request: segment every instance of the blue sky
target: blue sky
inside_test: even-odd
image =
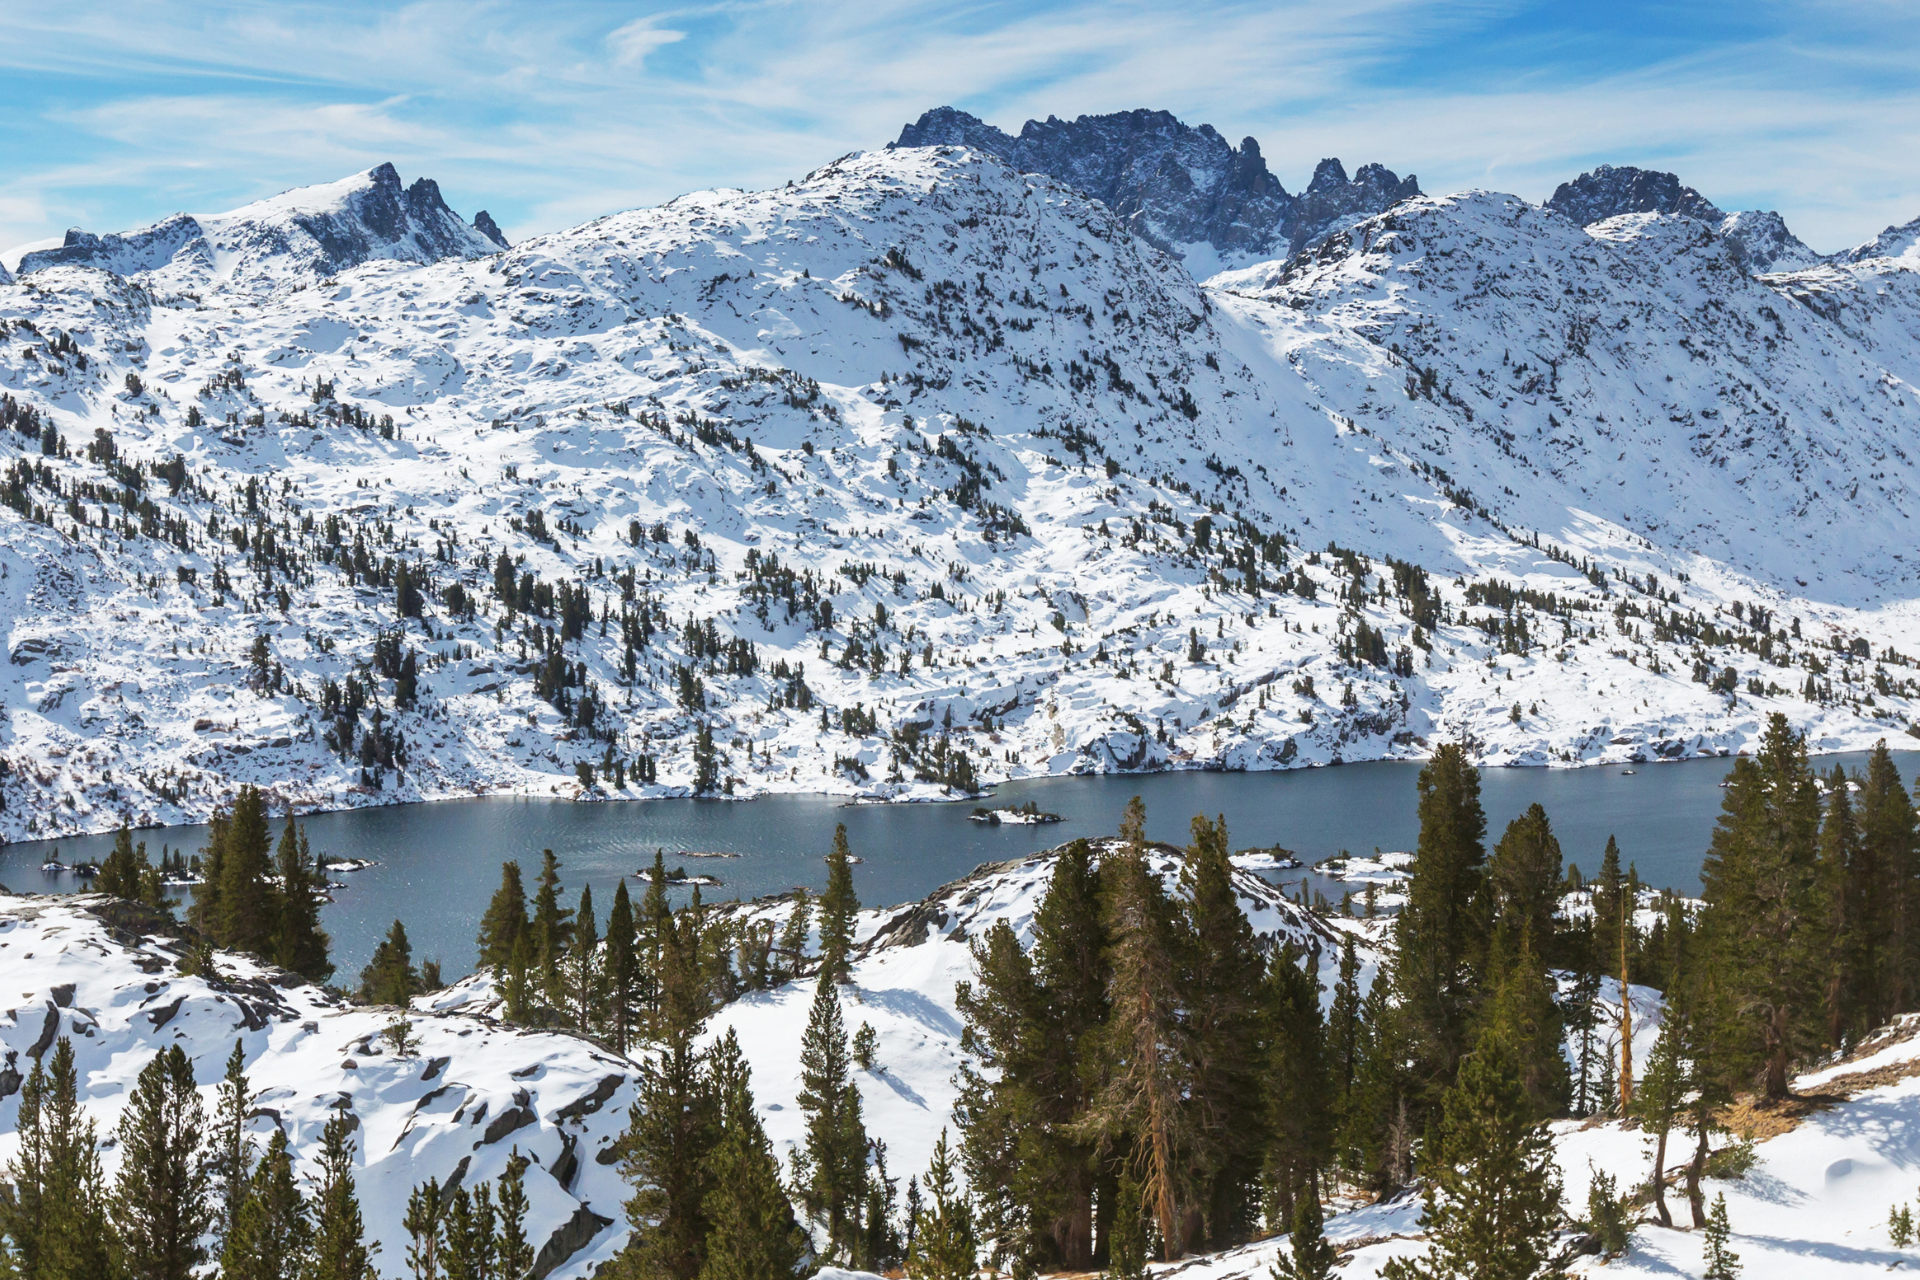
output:
[[[724,0],[714,4],[446,2],[395,4],[146,0],[122,4],[0,5],[0,246],[57,235],[70,225],[113,231],[181,210],[208,212],[393,160],[405,178],[432,175],[462,214],[486,207],[514,239],[707,186],[772,186],[850,150],[882,145],[925,108],[951,102],[1013,131],[1027,118],[1151,107],[1259,140],[1271,168],[1296,191],[1323,155],[1416,172],[1429,192],[1484,185],[1539,200],[1558,182],[1602,161],[1669,167],[1724,208],[1775,208],[1818,250],[1846,247],[1920,214],[1920,4],[1880,0],[1837,3],[1470,0],[1265,0],[1251,4],[1104,3]]]

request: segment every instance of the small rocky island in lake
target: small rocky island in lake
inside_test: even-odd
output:
[[[664,879],[667,884],[679,886],[719,887],[723,882],[716,877],[705,874],[689,874],[685,868],[675,867],[666,871]],[[634,873],[634,878],[644,880],[651,876],[651,868],[644,868]]]
[[[1041,811],[1034,801],[1029,800],[1022,805],[998,808],[976,807],[969,816],[970,820],[996,825],[1037,825],[1058,823],[1064,821],[1060,814]]]

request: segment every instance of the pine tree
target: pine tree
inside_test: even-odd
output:
[[[464,1186],[457,1187],[451,1195],[444,1217],[444,1239],[441,1257],[446,1280],[496,1280],[496,1218],[490,1186],[481,1184],[471,1195]]]
[[[1492,991],[1483,1014],[1487,1021],[1503,1028],[1524,1090],[1537,1120],[1564,1116],[1571,1100],[1571,1081],[1565,1057],[1565,1031],[1552,976],[1535,955],[1530,926],[1524,928],[1515,945],[1502,925],[1497,931],[1489,962]]]
[[[646,1013],[645,1024],[650,1034],[658,1034],[659,1009],[661,996],[660,975],[673,915],[667,896],[663,851],[657,847],[654,861],[648,870],[648,887],[635,917],[637,963],[640,976],[640,998]]]
[[[371,1258],[379,1246],[364,1243],[364,1224],[353,1179],[354,1145],[347,1115],[336,1112],[323,1130],[314,1208],[315,1220],[311,1258],[301,1280],[378,1280]]]
[[[638,973],[634,919],[624,878],[617,885],[613,904],[609,913],[605,946],[605,971],[608,999],[608,1019],[616,1051],[625,1055],[633,1032],[638,994]]]
[[[825,1227],[827,1256],[850,1256],[859,1236],[859,1217],[865,1196],[867,1143],[858,1088],[852,1077],[852,1064],[836,985],[824,970],[817,984],[811,1015],[800,1049],[801,1089],[797,1102],[806,1118],[805,1147],[795,1152],[797,1190],[809,1216]]]
[[[635,1191],[624,1207],[633,1233],[612,1275],[637,1280],[695,1280],[706,1260],[709,1225],[705,1210],[713,1185],[709,1157],[719,1138],[719,1106],[701,1055],[684,1035],[640,1065],[637,1098],[630,1110],[622,1174]]]
[[[1738,1254],[1732,1252],[1728,1247],[1731,1234],[1724,1196],[1719,1193],[1716,1197],[1705,1231],[1705,1262],[1704,1280],[1736,1280],[1741,1271]]]
[[[1617,840],[1610,834],[1605,848],[1600,873],[1591,886],[1593,917],[1592,937],[1597,949],[1595,953],[1601,974],[1619,978],[1619,966],[1615,942],[1621,935],[1626,898],[1625,883]]]
[[[542,869],[537,883],[530,926],[530,936],[535,965],[534,974],[539,992],[549,1008],[558,1010],[566,1008],[566,993],[560,970],[571,936],[571,911],[560,907],[558,871],[560,864],[551,849],[544,849],[542,856]]]
[[[977,1248],[973,1233],[971,1209],[964,1189],[957,1183],[947,1141],[947,1134],[944,1128],[934,1147],[928,1170],[926,1188],[929,1201],[919,1214],[907,1272],[917,1280],[972,1280],[978,1273]]]
[[[1523,1088],[1508,1029],[1495,1024],[1483,1032],[1474,1050],[1462,1063],[1457,1082],[1444,1095],[1436,1149],[1423,1162],[1429,1177],[1421,1220],[1433,1245],[1425,1258],[1391,1260],[1382,1271],[1387,1280],[1530,1280],[1542,1269],[1559,1213],[1560,1194],[1550,1137],[1537,1122]]]
[[[217,944],[228,949],[264,955],[269,951],[277,916],[275,896],[267,881],[271,843],[264,800],[257,788],[247,784],[237,795],[223,833],[225,846],[220,864],[219,909],[212,933]]]
[[[265,1154],[249,1183],[246,1195],[220,1257],[221,1280],[292,1280],[299,1275],[311,1248],[313,1231],[308,1207],[295,1176],[288,1141],[284,1132],[276,1127]]]
[[[1487,866],[1487,885],[1492,897],[1494,924],[1504,924],[1516,938],[1524,930],[1529,930],[1537,945],[1544,949],[1552,940],[1562,869],[1562,852],[1543,807],[1536,803],[1509,823]]]
[[[71,1042],[62,1035],[54,1045],[50,1064],[36,1059],[21,1090],[15,1128],[19,1136],[15,1157],[4,1170],[12,1194],[0,1196],[0,1235],[11,1242],[20,1275],[31,1280],[83,1280],[111,1274],[110,1235],[95,1127],[79,1108],[74,1060]]]
[[[780,967],[781,981],[790,980],[799,976],[804,969],[806,948],[811,927],[811,901],[803,885],[794,891],[794,905],[782,925],[780,936],[776,949],[781,958]]]
[[[480,964],[491,969],[497,981],[503,980],[516,945],[529,930],[526,900],[520,867],[516,860],[502,863],[501,883],[491,899],[482,919],[477,940]]]
[[[583,887],[574,919],[573,934],[567,968],[573,1024],[583,1030],[591,1030],[601,1021],[604,978],[596,919],[589,885]]]
[[[113,848],[102,864],[92,887],[96,892],[134,901],[141,899],[141,875],[146,865],[144,842],[136,850],[129,827],[123,825],[116,834]]]
[[[1334,1141],[1333,1124],[1336,1112],[1327,1057],[1329,1045],[1321,1017],[1319,981],[1297,950],[1289,945],[1274,955],[1263,980],[1266,1029],[1264,1073],[1256,1087],[1265,1086],[1264,1109],[1269,1117],[1263,1174],[1270,1191],[1269,1222],[1286,1222],[1294,1216],[1297,1198],[1316,1199],[1321,1171],[1331,1160]]]
[[[1665,1177],[1669,1134],[1680,1112],[1690,1085],[1689,1075],[1680,1050],[1681,1032],[1670,1019],[1662,1027],[1649,1061],[1645,1075],[1634,1095],[1633,1110],[1644,1131],[1651,1133],[1655,1143],[1652,1172],[1648,1184],[1653,1194],[1654,1205],[1661,1225],[1671,1227],[1673,1223],[1665,1198]]]
[[[1336,1103],[1343,1115],[1357,1072],[1361,1032],[1360,1017],[1363,998],[1358,989],[1359,964],[1354,933],[1342,933],[1340,961],[1333,998],[1327,1021],[1329,1058]]]
[[[1108,1247],[1109,1257],[1108,1280],[1145,1280],[1148,1246],[1142,1188],[1128,1169],[1122,1172],[1114,1189],[1114,1207]]]
[[[1859,804],[1859,817],[1865,899],[1858,912],[1869,935],[1880,940],[1865,960],[1870,967],[1865,979],[1870,1020],[1875,1026],[1913,1007],[1914,975],[1920,968],[1920,865],[1916,865],[1916,814],[1884,740],[1877,742],[1869,760]]]
[[[710,1187],[702,1207],[708,1224],[705,1259],[698,1280],[792,1280],[810,1249],[780,1180],[778,1161],[758,1117],[751,1092],[750,1074],[731,1027],[714,1050],[711,1071],[719,1104],[721,1138],[708,1158]]]
[[[250,1194],[253,1160],[252,1142],[245,1128],[254,1098],[245,1071],[245,1055],[242,1041],[237,1038],[227,1063],[226,1074],[218,1090],[216,1112],[208,1157],[209,1171],[213,1179],[216,1213],[213,1228],[216,1255],[223,1255],[241,1208]]]
[[[384,940],[378,944],[368,965],[362,970],[359,994],[362,999],[372,1003],[405,1006],[421,989],[420,976],[411,959],[411,947],[402,922],[396,919]]]
[[[324,982],[335,972],[329,957],[330,938],[320,925],[320,895],[324,888],[324,875],[312,860],[304,830],[297,830],[290,814],[276,852],[276,869],[280,885],[274,906],[274,930],[269,944],[276,964],[317,983]]]
[[[1275,1280],[1330,1280],[1337,1260],[1335,1251],[1324,1235],[1322,1209],[1317,1195],[1309,1191],[1296,1198],[1289,1239],[1290,1251],[1278,1257],[1272,1273]]]
[[[854,890],[850,866],[851,856],[844,824],[837,824],[828,860],[829,874],[827,887],[820,900],[820,928],[821,972],[837,983],[850,981],[849,962],[855,919],[859,906]]]
[[[524,1179],[529,1160],[520,1154],[516,1146],[512,1150],[500,1183],[498,1198],[498,1214],[499,1228],[494,1251],[499,1280],[508,1280],[525,1275],[532,1268],[536,1253],[526,1234],[525,1221],[528,1208]]]
[[[1110,1017],[1103,1034],[1109,1078],[1075,1129],[1078,1136],[1112,1142],[1131,1138],[1132,1164],[1159,1228],[1164,1259],[1171,1260],[1182,1255],[1183,1200],[1189,1189],[1186,1173],[1196,1136],[1184,1089],[1191,1076],[1192,1050],[1182,1012],[1181,972],[1185,939],[1159,879],[1146,863],[1145,808],[1136,796],[1127,807],[1121,826],[1122,849],[1102,864],[1102,883],[1108,894],[1106,929],[1111,940]]]
[[[1869,990],[1884,932],[1870,916],[1873,876],[1866,864],[1845,773],[1837,764],[1828,780],[1827,803],[1817,846],[1817,896],[1825,918],[1816,924],[1832,945],[1820,947],[1827,1046],[1837,1049],[1871,1028],[1874,1000]]]
[[[205,1119],[189,1060],[178,1043],[155,1055],[140,1073],[117,1128],[122,1163],[111,1207],[117,1273],[126,1280],[191,1280],[195,1268],[207,1259],[200,1239],[214,1221],[207,1168],[201,1148]]]
[[[1736,759],[1724,792],[1722,809],[1702,871],[1706,907],[1701,928],[1728,993],[1728,1005],[1742,1013],[1726,1027],[1727,1051],[1738,1066],[1761,1070],[1764,1095],[1771,1100],[1786,1097],[1792,1058],[1821,1039],[1825,1029],[1821,1013],[1827,948],[1826,917],[1816,862],[1820,806],[1802,736],[1793,731],[1782,714],[1772,714],[1757,759]]]
[[[425,1183],[416,1185],[409,1195],[402,1226],[408,1234],[407,1261],[415,1280],[439,1280],[442,1221],[445,1205],[440,1184],[430,1177]]]
[[[1255,1197],[1267,1144],[1268,1118],[1263,1112],[1261,1082],[1264,1064],[1262,991],[1267,969],[1233,887],[1228,830],[1223,815],[1215,822],[1196,815],[1180,879],[1184,894],[1186,952],[1182,980],[1192,1067],[1187,1092],[1195,1133],[1196,1190],[1213,1249],[1247,1238],[1254,1224]],[[1310,1034],[1314,1043],[1311,1088],[1317,1117],[1326,1116],[1322,1035],[1316,991]],[[1320,1130],[1310,1157],[1317,1165],[1324,1156]]]
[[[1479,776],[1460,744],[1441,744],[1418,777],[1420,830],[1405,906],[1395,921],[1396,951],[1391,979],[1419,1078],[1429,1090],[1450,1082],[1464,1046],[1473,1003],[1480,986],[1477,970],[1486,946],[1484,916],[1476,905],[1483,884],[1485,819],[1479,800]]]

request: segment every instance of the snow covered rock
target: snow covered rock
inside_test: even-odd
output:
[[[446,205],[434,180],[421,177],[407,187],[389,162],[338,182],[295,189],[223,214],[195,216],[181,213],[146,227],[118,234],[96,235],[76,228],[68,231],[61,247],[28,252],[20,258],[20,276],[62,265],[94,267],[121,276],[153,276],[173,288],[188,288],[216,283],[243,289],[317,280],[375,259],[429,264],[446,258],[470,259],[499,251],[506,243],[491,220],[469,227]]]
[[[137,1075],[155,1052],[178,1043],[190,1056],[209,1114],[235,1040],[243,1046],[250,1085],[258,1094],[249,1130],[260,1146],[276,1126],[287,1132],[298,1166],[314,1158],[326,1120],[343,1110],[355,1118],[356,1182],[369,1238],[379,1241],[388,1268],[404,1256],[407,1237],[402,1223],[408,1191],[428,1178],[470,1186],[500,1177],[513,1150],[527,1156],[528,1232],[547,1274],[562,1278],[588,1276],[625,1241],[624,1186],[611,1154],[635,1093],[632,1064],[572,1035],[514,1030],[485,1017],[415,1008],[409,1016],[418,1047],[402,1057],[382,1035],[398,1011],[350,1006],[287,974],[235,955],[216,954],[217,977],[188,976],[179,969],[185,944],[152,913],[107,897],[0,896],[0,964],[10,983],[0,1010],[0,1095],[1,1163],[17,1149],[18,1085],[32,1063],[63,1035],[74,1045],[81,1103],[104,1135],[110,1134]],[[119,1156],[110,1146],[102,1154],[111,1179]]]
[[[1583,226],[1631,213],[1653,213],[1672,214],[1718,225],[1726,216],[1697,191],[1681,183],[1675,174],[1633,167],[1603,164],[1571,181],[1560,184],[1544,205]]]
[[[941,106],[904,128],[895,146],[961,145],[999,157],[1023,171],[1049,174],[1097,198],[1124,217],[1133,231],[1156,245],[1209,264],[1287,256],[1344,221],[1379,211],[1420,192],[1416,177],[1401,179],[1380,165],[1365,165],[1351,181],[1338,160],[1322,160],[1304,194],[1291,196],[1267,167],[1256,140],[1248,136],[1237,149],[1210,125],[1188,126],[1166,111],[1137,110],[1065,120],[1028,121],[1016,137],[954,108]],[[1213,252],[1195,256],[1200,245]]]

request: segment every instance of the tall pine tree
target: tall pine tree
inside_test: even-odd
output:
[[[780,1178],[778,1162],[754,1106],[749,1072],[731,1027],[712,1052],[711,1073],[719,1110],[719,1140],[708,1158],[709,1187],[703,1207],[708,1227],[705,1259],[698,1280],[792,1280],[809,1251]]]
[[[301,1280],[378,1280],[371,1258],[377,1247],[365,1243],[364,1222],[353,1177],[354,1147],[348,1115],[336,1112],[323,1129],[314,1201],[315,1222],[310,1262]]]
[[[837,986],[829,972],[823,969],[817,984],[812,1009],[800,1049],[801,1089],[797,1102],[805,1117],[806,1143],[794,1153],[797,1189],[809,1215],[825,1230],[825,1255],[850,1259],[860,1235],[860,1215],[866,1195],[867,1145],[860,1094],[852,1074],[852,1064]]]
[[[844,824],[837,824],[828,860],[829,874],[827,887],[820,900],[820,932],[821,972],[837,983],[847,983],[855,919],[859,906],[852,882],[851,855]]]
[[[111,1206],[117,1273],[126,1280],[189,1280],[207,1255],[200,1240],[215,1220],[207,1165],[201,1149],[205,1114],[195,1085],[192,1064],[178,1043],[156,1054],[139,1074],[116,1132],[123,1159]]]

